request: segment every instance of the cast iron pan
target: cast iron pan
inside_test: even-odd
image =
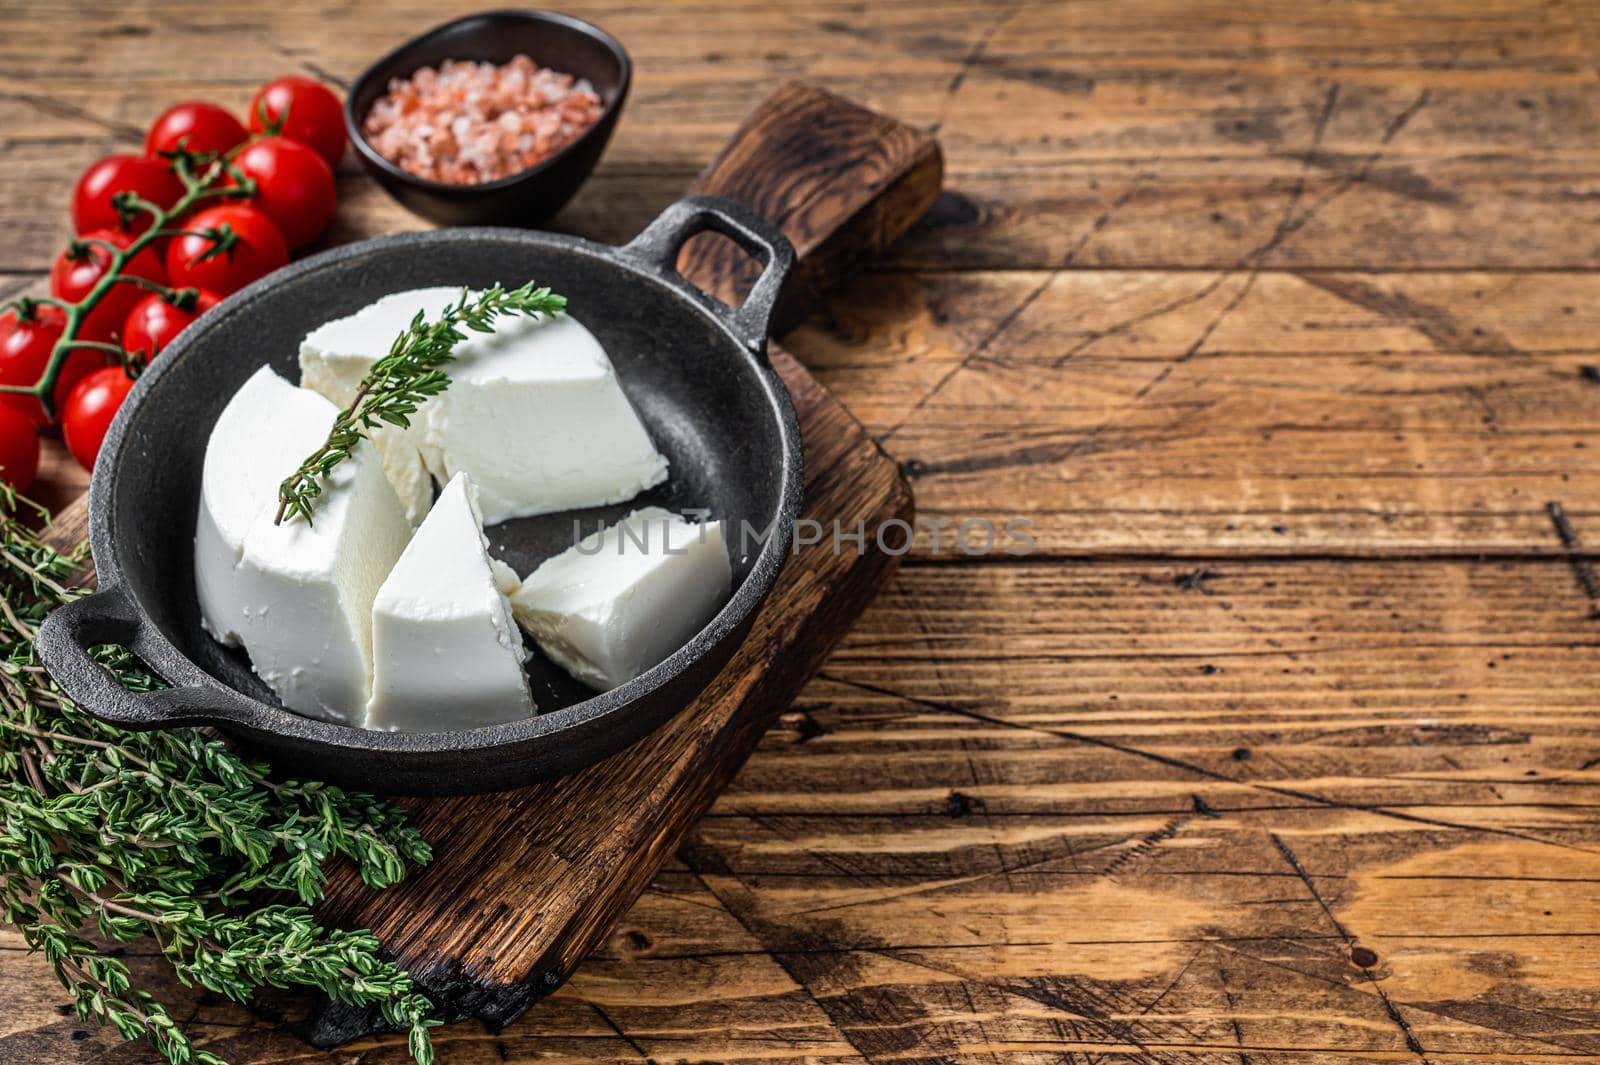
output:
[[[691,197],[669,207],[629,245],[614,248],[563,235],[496,228],[458,229],[391,236],[342,247],[289,266],[233,296],[180,336],[140,378],[107,435],[90,488],[90,539],[101,590],[53,613],[39,630],[38,647],[45,666],[70,696],[98,718],[133,729],[212,724],[260,749],[284,775],[308,775],[386,793],[437,794],[496,790],[572,771],[629,745],[675,714],[707,684],[737,648],[785,560],[802,493],[802,443],[789,395],[765,356],[768,320],[794,253],[786,238],[740,205],[717,197]],[[667,483],[622,505],[509,521],[486,530],[494,553],[522,574],[574,541],[574,533],[652,503],[676,510],[704,507],[727,524],[734,581],[730,602],[688,644],[646,674],[610,692],[595,694],[537,656],[528,669],[541,716],[480,729],[422,734],[372,732],[311,719],[285,710],[249,668],[244,652],[220,647],[201,629],[193,576],[193,542],[203,455],[212,424],[236,389],[263,363],[296,381],[298,342],[311,329],[394,291],[440,285],[519,284],[532,278],[568,296],[570,313],[595,333],[615,362],[621,383],[671,465]],[[724,234],[762,261],[764,271],[743,305],[730,309],[688,283],[673,267],[686,239],[708,228]],[[149,694],[126,691],[85,649],[100,643],[125,644],[172,686]]]

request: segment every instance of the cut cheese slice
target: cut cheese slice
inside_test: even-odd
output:
[[[323,481],[310,524],[301,517],[274,525],[277,487],[325,439],[338,410],[326,399],[292,385],[267,369],[251,379],[223,412],[208,443],[196,540],[196,570],[208,631],[244,646],[255,670],[290,710],[340,723],[360,725],[368,695],[371,666],[370,615],[373,597],[411,535],[402,508],[384,475],[377,452],[364,439]]]
[[[558,315],[547,317],[501,317],[492,334],[472,334],[456,349],[449,388],[421,405],[410,430],[380,430],[377,437],[391,481],[413,514],[425,512],[427,489],[411,451],[418,451],[427,471],[441,484],[463,471],[477,484],[484,520],[491,525],[510,518],[622,502],[667,479],[667,465],[622,389],[610,361],[597,339],[573,317]],[[300,351],[302,383],[342,406],[350,402],[362,377],[420,311],[432,318],[462,294],[458,288],[428,288],[386,296],[355,315],[327,323],[307,336]]]
[[[713,617],[727,597],[732,579],[721,522],[691,523],[661,508],[636,510],[619,523],[594,534],[539,566],[510,597],[517,619],[551,659],[576,678],[597,689],[606,691],[637,677],[678,650]]]
[[[407,330],[419,310],[433,320],[462,294],[460,288],[436,287],[387,295],[355,314],[323,324],[303,339],[299,355],[302,386],[324,396],[342,410],[352,402],[365,375],[375,361],[388,353],[396,337]],[[433,486],[420,455],[421,429],[414,418],[411,428],[387,425],[372,429],[370,438],[382,457],[384,470],[406,510],[408,520],[414,525],[422,521],[433,501]]]
[[[503,587],[507,571],[488,555],[472,486],[463,474],[452,477],[377,594],[372,610],[374,654],[373,692],[366,713],[367,728],[396,731],[432,732],[474,728],[530,717],[535,711],[524,668],[524,646]]]
[[[492,524],[511,518],[621,502],[667,479],[667,460],[656,449],[636,411],[632,408],[600,343],[581,323],[564,314],[538,319],[523,317],[499,319],[492,335],[474,335],[457,349],[450,387],[424,406],[422,454],[429,470],[441,481],[464,471],[478,484],[485,521]]]

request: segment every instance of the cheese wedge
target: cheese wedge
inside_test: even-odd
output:
[[[657,451],[598,340],[574,318],[560,314],[546,318],[502,317],[491,334],[473,334],[456,349],[449,389],[422,404],[409,431],[380,431],[387,472],[412,513],[427,509],[417,484],[417,466],[401,437],[419,452],[428,473],[441,484],[463,471],[476,483],[485,522],[625,501],[667,479],[667,460]],[[460,296],[460,289],[429,288],[386,296],[355,315],[326,324],[307,336],[301,349],[302,384],[343,405],[349,402],[362,377],[420,310],[431,317]]]
[[[668,467],[621,388],[612,365],[596,338],[580,322],[564,314],[538,319],[523,317],[499,319],[492,335],[474,335],[457,350],[450,387],[424,407],[422,455],[429,470],[441,481],[464,471],[478,484],[485,521],[492,524],[511,518],[621,502],[666,480]]]
[[[461,296],[461,288],[439,287],[386,295],[354,315],[327,322],[303,338],[299,354],[301,386],[324,396],[342,410],[352,402],[364,376],[375,361],[388,353],[395,338],[407,330],[419,310],[432,319]],[[419,448],[421,438],[420,427],[415,420],[410,428],[385,425],[371,431],[371,440],[381,456],[385,472],[405,508],[412,526],[422,521],[433,501],[433,484],[423,464]]]
[[[371,686],[371,604],[384,578],[405,547],[411,531],[398,500],[383,473],[378,453],[364,440],[328,475],[313,510],[313,524],[299,518],[274,525],[277,486],[324,440],[338,410],[326,399],[292,385],[267,369],[251,379],[224,411],[208,442],[196,539],[196,572],[207,629],[220,638],[244,645],[253,667],[288,709],[339,723],[360,725]]]
[[[599,690],[610,690],[644,673],[687,643],[715,614],[729,595],[731,571],[721,522],[690,523],[662,508],[643,508],[541,564],[510,597],[517,621],[532,635],[546,655],[579,680]]]
[[[366,727],[391,731],[444,731],[479,727],[529,717],[536,713],[524,668],[525,651],[504,587],[508,570],[489,557],[472,486],[465,474],[452,477],[379,590],[372,608],[374,663],[373,690],[366,714]]]

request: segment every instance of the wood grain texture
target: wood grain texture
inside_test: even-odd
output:
[[[1592,273],[1415,273],[1135,271],[1067,272],[876,273],[860,279],[787,342],[863,420],[913,481],[923,526],[918,552],[933,557],[932,521],[945,522],[943,556],[962,521],[1026,519],[1041,552],[1080,556],[1559,554],[1566,550],[1546,510],[1558,500],[1578,527],[1594,526],[1600,481],[1594,442],[1600,399],[1600,283]]]
[[[949,160],[950,202],[892,260],[905,267],[948,269],[1082,266],[1232,268],[1245,264],[1299,268],[1585,268],[1591,261],[1600,95],[1593,66],[1595,31],[1578,17],[1587,4],[1514,0],[1360,1],[1340,11],[1273,0],[1197,5],[1187,0],[1107,0],[1069,4],[966,0],[819,0],[813,3],[594,0],[575,7],[625,40],[637,64],[635,90],[602,171],[557,223],[611,240],[626,239],[676,195],[723,143],[730,128],[783,82],[800,76],[922,128],[936,128]],[[79,0],[69,8],[12,0],[12,31],[0,45],[0,127],[6,140],[8,179],[0,188],[0,222],[10,236],[0,269],[42,269],[64,236],[65,184],[111,145],[136,145],[139,130],[177,95],[202,94],[242,108],[255,84],[290,68],[346,79],[422,27],[474,8],[425,0],[390,2],[375,19],[369,6],[300,0],[267,6],[175,0],[158,5]],[[339,238],[422,226],[362,180],[346,158]]]
[[[1593,992],[1600,764],[1594,624],[1564,562],[1265,561],[1223,565],[1201,578],[1187,564],[1026,562],[1002,566],[907,563],[645,894],[570,983],[515,1025],[492,1036],[468,1024],[441,1033],[445,1061],[736,1060],[1060,1060],[1335,1062],[1415,1061],[1407,1031],[1429,1061],[1582,1062],[1598,1058]],[[206,1001],[197,1012],[213,1046],[255,1063],[305,1061],[309,1052],[271,1018]],[[54,1048],[74,1026],[25,996],[11,1049]],[[381,1038],[346,1048],[364,1062],[399,1065],[404,1051]],[[305,1003],[272,1003],[296,1019]]]
[[[782,82],[805,77],[939,136],[947,191],[923,223],[785,339],[786,347],[855,412],[909,475],[923,520],[1029,516],[1040,550],[1023,560],[935,550],[926,528],[906,564],[619,924],[563,988],[501,1033],[461,1024],[441,1032],[442,1061],[1095,1062],[1316,1065],[1386,1062],[1600,1063],[1600,868],[1600,622],[1585,585],[1597,563],[1595,242],[1600,9],[1587,0],[999,2],[818,0],[808,4],[596,1],[573,8],[622,36],[640,65],[635,94],[604,164],[557,224],[622,241],[693,180],[748,111]],[[372,6],[86,3],[12,11],[0,47],[0,267],[27,285],[65,235],[63,181],[180,96],[243,103],[254,83],[295,65],[345,78],[415,29],[469,9],[415,0]],[[141,1059],[58,1014],[41,965],[0,936],[0,1058],[29,1062]],[[386,1036],[323,1055],[291,1034],[312,1004],[271,999],[254,1013],[158,984],[234,1061],[401,1064],[405,1051]],[[345,161],[336,239],[418,227]]]

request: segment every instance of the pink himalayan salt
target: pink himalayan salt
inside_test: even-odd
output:
[[[535,64],[528,55],[519,55],[504,65],[448,60],[436,70],[425,66],[407,79],[392,79],[387,94],[375,102],[363,123],[363,133],[370,144],[388,160],[417,177],[455,184],[476,184],[511,176],[540,162],[575,141],[601,117],[604,107],[589,82]]]

